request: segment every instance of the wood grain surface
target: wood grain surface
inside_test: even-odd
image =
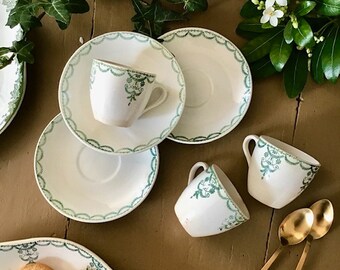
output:
[[[301,100],[289,99],[284,92],[281,75],[254,82],[253,95],[250,107],[244,119],[231,133],[212,143],[200,145],[185,145],[166,140],[159,145],[161,163],[156,183],[149,196],[137,209],[121,219],[101,224],[87,224],[67,219],[52,208],[41,195],[36,183],[33,168],[33,158],[36,144],[42,131],[48,123],[59,111],[57,93],[60,76],[64,65],[75,50],[81,45],[80,40],[86,41],[103,33],[120,30],[132,30],[131,17],[133,13],[131,2],[127,0],[90,0],[91,11],[85,14],[73,16],[70,26],[66,31],[59,30],[55,22],[45,16],[44,26],[31,32],[30,37],[35,43],[35,64],[28,66],[27,78],[28,84],[23,104],[13,122],[0,137],[0,242],[40,236],[52,236],[69,239],[85,246],[98,255],[115,270],[238,270],[259,269],[279,245],[277,230],[282,219],[293,210],[310,205],[318,199],[327,198],[333,202],[335,210],[335,221],[329,233],[324,238],[314,241],[304,269],[309,270],[340,269],[338,255],[340,231],[337,215],[340,204],[340,123],[340,84],[315,85],[310,78]],[[247,191],[247,165],[241,147],[243,139],[250,134],[263,134],[271,136],[293,145],[317,158],[322,166],[312,183],[303,194],[285,208],[275,211],[252,198]],[[192,238],[182,228],[175,215],[173,208],[177,199],[185,187],[190,168],[197,161],[217,164],[225,171],[243,198],[250,212],[251,220],[226,233],[204,238]],[[208,12],[193,15],[191,20],[171,25],[168,30],[186,26],[198,26],[217,31],[240,47],[245,41],[234,33],[240,19],[239,12],[244,1],[232,0],[211,0]],[[301,244],[285,250],[270,269],[294,270],[303,248]]]

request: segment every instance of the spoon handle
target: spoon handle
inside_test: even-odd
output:
[[[277,249],[266,263],[261,269],[262,270],[268,270],[273,263],[277,258],[281,252],[283,250],[284,246],[281,246],[278,248]]]
[[[297,270],[301,270],[303,267],[309,251],[310,249],[313,238],[310,238],[308,237],[302,254],[299,261],[297,266],[296,269]]]

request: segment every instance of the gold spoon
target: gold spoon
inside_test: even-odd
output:
[[[265,270],[269,269],[272,264],[277,258],[283,249],[285,247],[289,245],[294,245],[299,243],[303,241],[307,236],[310,232],[313,222],[314,216],[312,210],[308,208],[303,208],[297,210],[286,216],[284,220],[281,223],[279,227],[278,234],[281,244],[279,248],[275,251],[271,257],[262,268],[261,270]]]
[[[332,224],[334,217],[334,212],[332,204],[329,200],[323,199],[314,203],[310,208],[314,215],[314,221],[310,232],[308,236],[307,235],[307,240],[302,254],[298,264],[295,270],[300,270],[302,269],[309,251],[311,246],[311,244],[314,239],[318,239],[324,236],[329,230]]]

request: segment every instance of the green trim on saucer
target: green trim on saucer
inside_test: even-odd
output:
[[[134,209],[145,199],[152,187],[156,179],[157,173],[158,172],[159,158],[157,147],[154,147],[148,150],[152,156],[152,158],[150,166],[151,170],[148,176],[147,184],[145,186],[142,190],[140,195],[132,200],[129,204],[122,207],[117,211],[111,212],[104,215],[100,214],[96,214],[92,215],[87,213],[79,213],[71,209],[64,205],[61,201],[54,197],[52,193],[48,189],[46,181],[44,178],[44,169],[42,163],[44,156],[44,147],[48,139],[48,135],[53,132],[54,127],[58,124],[63,122],[63,118],[61,114],[57,115],[46,128],[40,138],[37,147],[35,157],[35,173],[38,185],[45,198],[58,210],[64,215],[71,218],[75,218],[78,220],[86,222],[104,222],[113,220],[125,215],[130,212]]]

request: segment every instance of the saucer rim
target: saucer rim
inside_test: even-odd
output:
[[[245,90],[242,97],[242,102],[239,103],[238,108],[238,114],[233,117],[230,122],[221,127],[218,131],[205,135],[200,135],[198,134],[194,137],[189,138],[181,134],[176,135],[176,128],[172,131],[168,137],[168,139],[184,144],[202,144],[214,141],[228,134],[238,126],[246,114],[250,106],[253,90],[253,85],[251,71],[248,63],[239,48],[227,38],[220,34],[212,30],[199,27],[185,27],[169,31],[157,38],[162,40],[162,44],[166,47],[166,43],[173,40],[175,38],[185,38],[188,34],[192,37],[203,37],[211,41],[214,40],[218,44],[223,46],[227,49],[228,53],[233,53],[235,60],[240,64],[241,70],[244,76],[243,79]],[[178,34],[182,32],[185,34],[180,35]]]
[[[20,239],[11,241],[1,242],[0,245],[0,253],[7,252],[11,250],[17,246],[36,243],[41,246],[46,247],[48,242],[48,244],[58,248],[62,247],[67,249],[68,251],[75,252],[85,259],[91,259],[91,262],[94,258],[98,262],[107,270],[113,270],[105,261],[92,251],[84,246],[76,242],[66,239],[54,237],[34,237],[32,238]],[[7,247],[4,250],[3,247]],[[87,255],[90,257],[83,256]],[[40,245],[37,243],[42,243]],[[7,248],[10,247],[10,249]],[[69,248],[72,247],[72,249]]]
[[[47,143],[47,135],[53,132],[55,125],[62,123],[66,124],[60,112],[46,126],[41,134],[37,143],[34,155],[34,171],[36,182],[42,195],[49,204],[62,215],[74,220],[87,223],[100,223],[107,222],[118,219],[128,214],[134,210],[147,198],[153,187],[156,181],[159,169],[159,151],[157,145],[147,150],[151,153],[152,157],[151,161],[149,165],[151,170],[148,175],[147,183],[141,190],[141,194],[133,199],[129,205],[125,205],[119,208],[119,210],[110,212],[105,214],[98,214],[78,213],[70,208],[67,208],[64,204],[61,199],[54,198],[52,193],[48,190],[46,181],[42,174],[44,171],[42,164],[40,163],[44,158],[44,152],[41,148]]]

